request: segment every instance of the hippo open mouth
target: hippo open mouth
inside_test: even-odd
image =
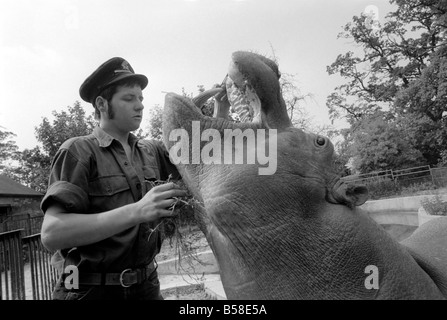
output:
[[[281,94],[281,90],[279,84],[280,73],[277,66],[274,62],[259,54],[243,52],[235,52],[232,56],[227,75],[222,83],[220,88],[213,88],[202,93],[192,100],[199,107],[211,97],[215,95],[218,100],[215,106],[214,116],[227,119],[230,112],[233,116],[233,120],[244,123],[248,122],[259,124],[265,128],[285,129],[292,126],[289,118],[287,114],[287,109]],[[222,95],[217,95],[220,91]]]
[[[261,100],[257,93],[263,90],[261,87],[256,87],[259,80],[259,75],[253,78],[252,70],[245,69],[246,59],[241,58],[245,58],[245,54],[239,52],[233,53],[233,58],[230,64],[228,74],[225,80],[225,85],[229,101],[233,112],[236,113],[241,122],[261,122]],[[270,69],[269,73],[275,75],[277,81],[280,77],[280,74],[276,64],[272,63],[272,61],[260,55],[252,54],[257,62],[263,64],[265,68]],[[258,66],[253,60],[252,64]],[[261,70],[265,74],[266,70]]]

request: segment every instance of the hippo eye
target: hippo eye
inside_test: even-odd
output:
[[[326,143],[326,139],[322,137],[317,137],[316,142],[317,145],[320,146],[324,146]]]

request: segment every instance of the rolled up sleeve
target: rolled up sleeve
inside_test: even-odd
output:
[[[90,205],[88,193],[88,170],[86,164],[86,160],[67,149],[60,149],[53,160],[49,180],[49,187],[41,203],[41,209],[44,213],[52,203],[57,203],[63,205],[70,213],[88,213],[88,209]]]
[[[55,181],[49,188],[41,203],[41,208],[44,213],[52,202],[56,202],[63,205],[65,208],[71,212],[83,213],[88,211],[89,203],[89,198],[87,193],[82,189],[76,185],[66,181]]]

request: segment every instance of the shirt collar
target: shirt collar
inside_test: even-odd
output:
[[[96,126],[93,131],[93,135],[97,138],[100,147],[109,147],[115,138],[106,132],[100,127]],[[132,148],[135,144],[136,144],[139,139],[134,134],[130,133],[129,136],[129,143]]]

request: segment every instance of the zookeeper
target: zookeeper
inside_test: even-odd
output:
[[[53,300],[102,299],[162,299],[155,259],[161,248],[161,236],[157,226],[161,217],[171,216],[172,212],[169,208],[175,201],[174,197],[183,197],[187,193],[172,182],[151,188],[147,181],[166,180],[171,175],[174,180],[179,178],[179,173],[169,159],[169,155],[162,142],[139,140],[132,132],[140,127],[144,110],[142,90],[148,85],[148,77],[136,73],[124,58],[115,57],[103,63],[80,86],[80,95],[83,100],[92,104],[99,124],[90,135],[70,138],[62,144],[52,162],[48,190],[41,203],[41,209],[45,213],[41,233],[42,244],[49,249],[56,252],[51,261],[62,272],[53,292]],[[63,280],[69,275],[63,272],[68,266],[74,266],[78,271],[79,288],[67,288]]]

